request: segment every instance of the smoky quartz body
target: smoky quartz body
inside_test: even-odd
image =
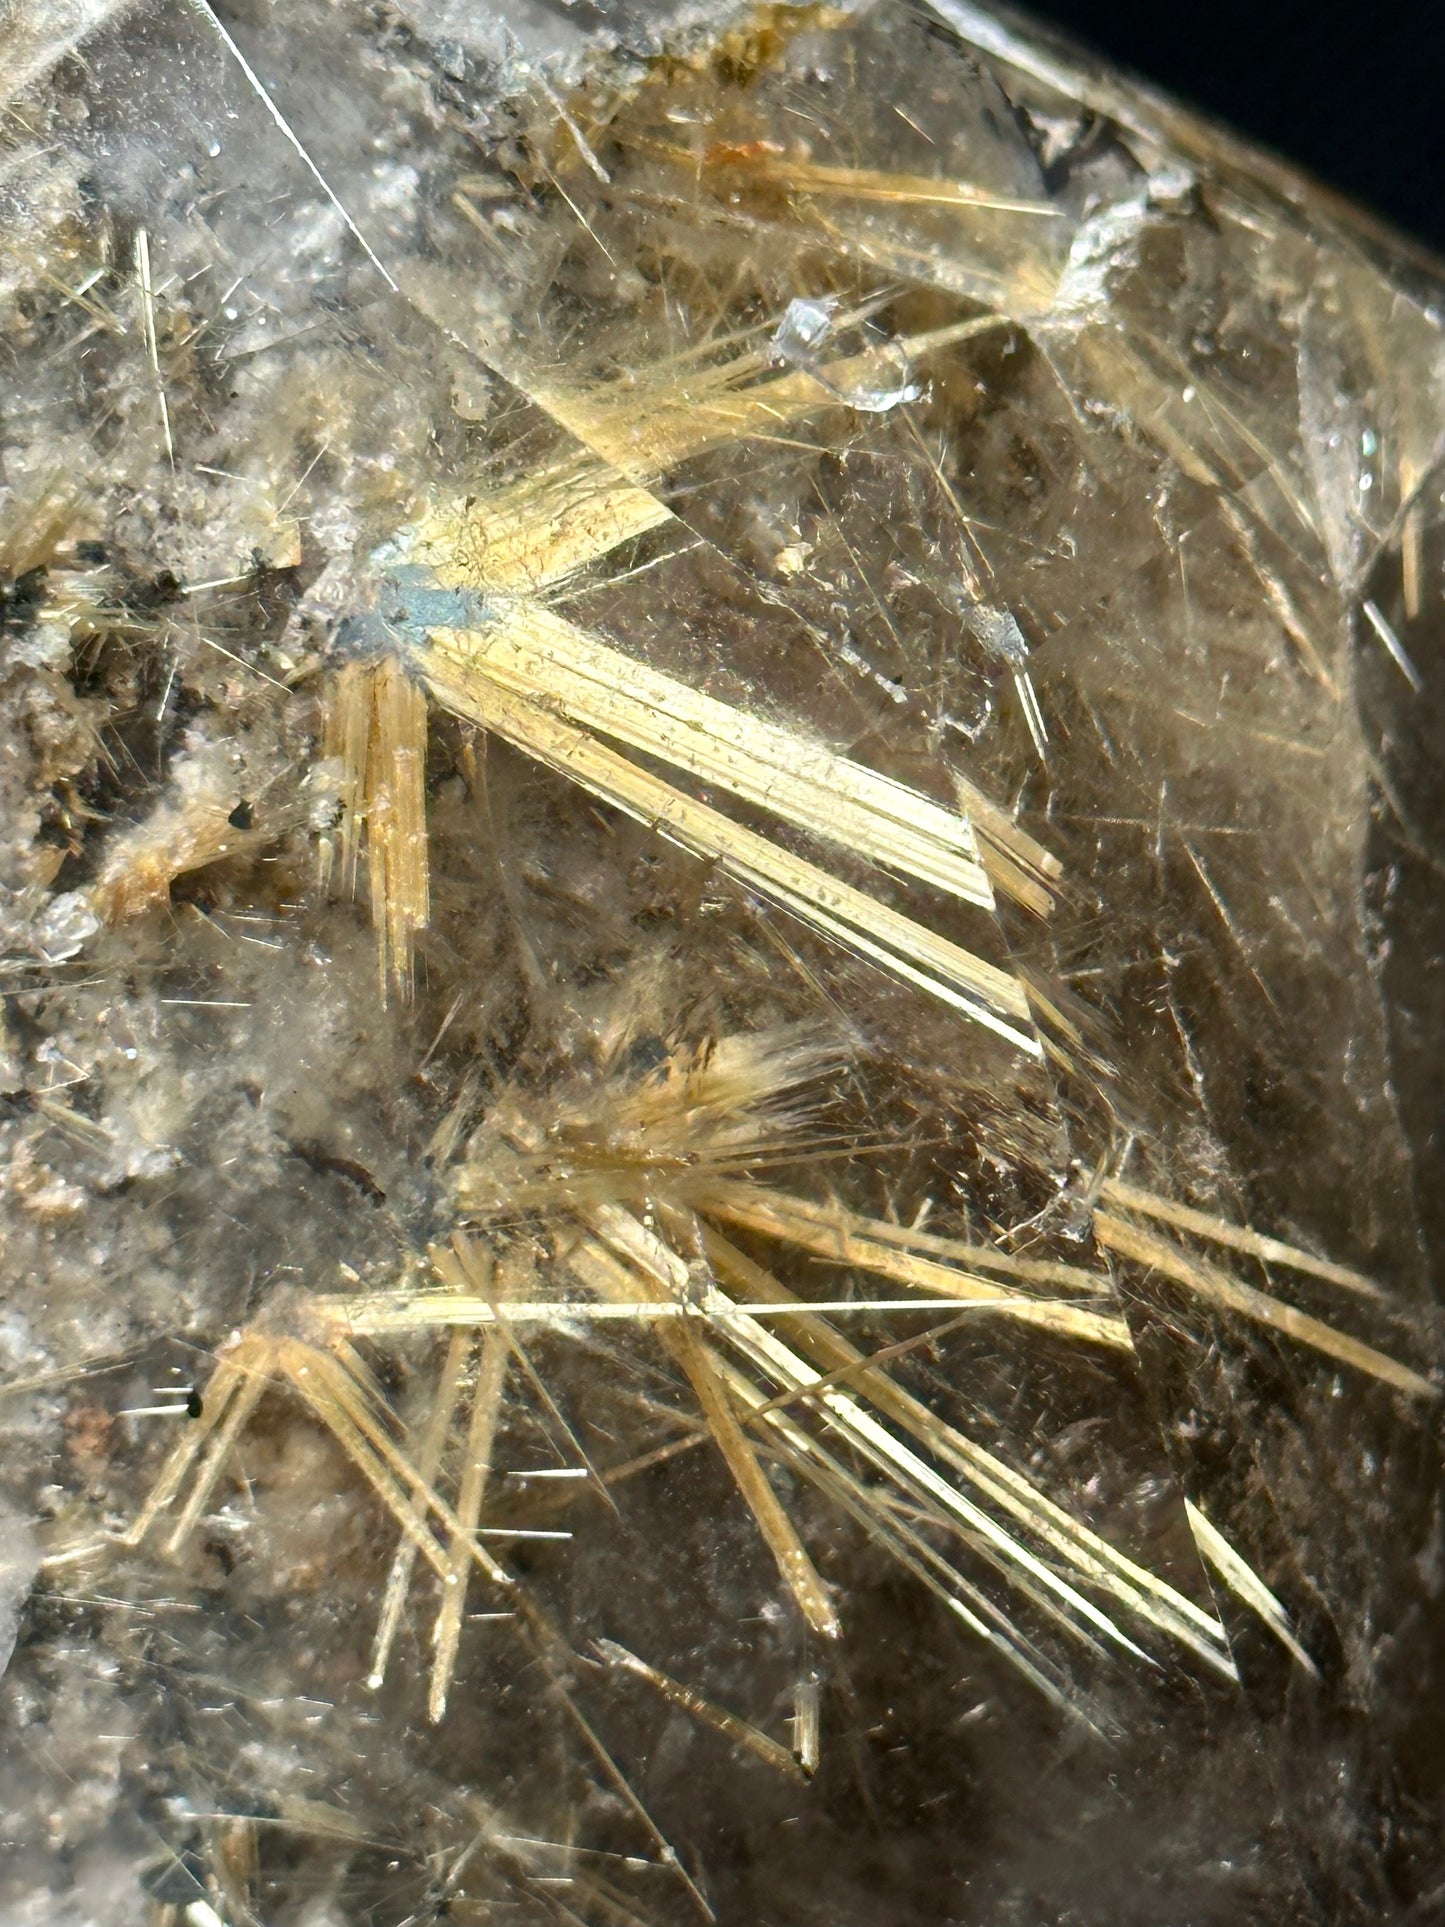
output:
[[[958,0],[750,10],[70,0],[16,7],[0,27],[0,968],[0,1416],[0,1917],[18,1927],[411,1927],[482,1922],[1419,1925],[1445,1911],[1441,1441],[1445,356],[1440,265],[1275,162],[1017,21]]]

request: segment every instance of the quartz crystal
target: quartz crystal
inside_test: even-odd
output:
[[[1320,1927],[1438,1920],[1445,1909],[1440,1314],[1445,1235],[1439,1064],[1445,1032],[1445,285],[1438,266],[1268,158],[968,0],[645,11],[456,0],[20,0],[0,22],[0,959],[0,1414],[0,1920],[8,1927],[434,1927],[435,1923]]]

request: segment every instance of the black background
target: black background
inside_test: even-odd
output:
[[[1355,0],[1097,0],[1031,0],[1029,11],[1291,160],[1445,252],[1445,0],[1368,7]]]

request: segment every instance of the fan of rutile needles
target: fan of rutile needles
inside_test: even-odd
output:
[[[454,1218],[404,1288],[343,1295],[286,1291],[233,1340],[127,1538],[135,1545],[164,1524],[174,1547],[198,1524],[245,1424],[270,1386],[284,1384],[334,1434],[401,1534],[381,1608],[372,1679],[381,1680],[418,1567],[439,1587],[429,1700],[433,1719],[445,1710],[470,1583],[514,1600],[520,1584],[480,1538],[493,1440],[509,1385],[535,1385],[526,1334],[621,1322],[646,1326],[681,1371],[803,1617],[826,1640],[839,1631],[838,1610],[769,1477],[765,1458],[779,1458],[847,1515],[1044,1692],[1064,1700],[1068,1682],[918,1522],[935,1521],[1073,1636],[1140,1656],[1145,1635],[1175,1642],[1226,1675],[1233,1669],[1219,1621],[1078,1521],[1005,1461],[939,1417],[890,1376],[891,1357],[937,1337],[937,1326],[869,1356],[846,1336],[849,1315],[933,1311],[1128,1355],[1132,1344],[1106,1272],[872,1219],[765,1181],[807,1138],[816,1093],[842,1068],[837,1045],[800,1030],[721,1036],[639,1076],[502,1092],[470,1139],[457,1119],[447,1183]],[[1045,913],[1060,866],[980,797],[954,810],[809,738],[628,657],[551,607],[547,593],[669,514],[656,497],[588,453],[490,499],[435,511],[387,548],[392,647],[331,672],[322,750],[344,768],[336,862],[342,889],[355,888],[364,849],[383,989],[405,1001],[429,902],[425,778],[430,705],[496,733],[874,965],[929,993],[1031,1057],[1066,1056],[1078,1036],[1038,990],[658,773],[669,765],[834,847],[991,914],[998,891]],[[1212,1245],[1369,1294],[1365,1278],[1102,1173],[1091,1214],[1097,1247],[1137,1262],[1222,1310],[1259,1322],[1412,1396],[1431,1397],[1429,1381],[1350,1336],[1237,1279],[1198,1248]],[[868,371],[866,354],[803,379],[714,370],[702,402],[673,401],[633,437],[659,465],[679,452],[825,406]],[[414,1437],[402,1436],[360,1348],[427,1331],[447,1334],[428,1419]],[[733,1240],[738,1230],[909,1295],[802,1301]],[[1194,1507],[1196,1541],[1216,1572],[1308,1666],[1281,1606]],[[471,622],[435,622],[437,596]],[[912,364],[942,343],[905,343]],[[422,578],[431,616],[412,615]]]

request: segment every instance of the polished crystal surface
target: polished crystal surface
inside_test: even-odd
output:
[[[1442,1906],[1440,1385],[1445,359],[1440,268],[1285,169],[1013,21],[967,4],[612,12],[353,0],[22,4],[0,26],[0,707],[3,1508],[0,1512],[0,1920],[21,1927],[424,1927],[447,1922],[1421,1923]]]

